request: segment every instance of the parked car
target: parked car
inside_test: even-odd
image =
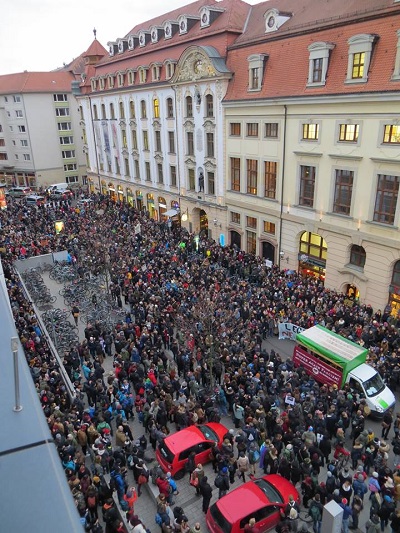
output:
[[[262,533],[276,526],[281,521],[281,510],[285,508],[288,503],[290,494],[298,504],[300,500],[298,492],[294,485],[283,477],[274,473],[258,478],[254,478],[228,493],[212,505],[207,512],[206,519],[208,530],[212,533],[242,533],[251,518],[256,518],[254,529]]]
[[[71,190],[67,189],[57,189],[51,192],[50,198],[56,200],[63,200],[68,199],[68,198],[73,196],[73,192]]]
[[[29,195],[24,198],[26,205],[31,206],[37,206],[42,205],[46,202],[46,198],[42,196],[38,195]]]
[[[85,207],[93,203],[93,200],[90,198],[82,198],[77,202],[77,206],[81,207],[81,206]]]
[[[7,190],[5,194],[7,196],[8,196],[16,198],[21,198],[26,196],[32,194],[32,190],[28,187],[23,187],[17,186],[19,187],[13,187]]]
[[[185,473],[184,468],[190,453],[195,451],[195,464],[204,464],[210,461],[210,452],[215,443],[220,447],[223,440],[223,436],[229,431],[226,427],[219,423],[212,422],[197,426],[193,425],[166,437],[158,446],[156,453],[156,457],[162,469],[166,472],[170,472],[177,479],[181,479]]]

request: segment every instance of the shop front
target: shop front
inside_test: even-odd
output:
[[[122,203],[123,202],[125,201],[124,193],[123,191],[123,187],[120,185],[118,185],[117,188],[117,193],[118,201]]]
[[[136,193],[136,202],[138,211],[142,211],[143,209],[143,195],[141,191],[139,190],[137,190]]]
[[[203,209],[199,210],[200,228],[200,232],[204,231],[207,236],[209,227],[208,216],[207,214]]]
[[[327,250],[327,245],[325,240],[318,234],[304,231],[300,238],[300,243],[298,257],[299,264],[298,268],[300,273],[306,277],[312,276],[322,281],[325,281]]]
[[[147,193],[147,208],[150,218],[155,219],[153,220],[158,220],[158,213],[156,209],[155,208],[154,199],[154,195],[151,193]]]
[[[115,202],[117,199],[117,197],[115,187],[113,183],[111,181],[108,185],[108,193],[111,199],[111,200]]]
[[[394,265],[392,275],[391,283],[389,287],[389,296],[390,314],[396,318],[400,317],[400,261],[397,261]]]
[[[161,221],[165,220],[169,217],[164,214],[167,212],[167,207],[165,198],[161,197],[158,197],[158,201],[159,219]]]
[[[133,193],[131,188],[127,188],[126,191],[126,196],[127,202],[129,206],[134,207],[134,198]]]
[[[265,241],[264,240],[261,244],[261,251],[262,257],[268,261],[271,261],[272,264],[275,264],[275,247],[272,243]]]
[[[234,230],[231,230],[230,233],[230,242],[231,246],[235,246],[240,250],[242,249],[241,240],[241,234],[238,232]]]
[[[108,190],[106,181],[102,180],[101,183],[101,194],[105,196],[108,194]]]

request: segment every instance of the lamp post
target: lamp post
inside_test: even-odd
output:
[[[14,376],[15,398],[15,402],[13,410],[16,412],[20,412],[23,408],[20,403],[20,397],[19,378],[18,355],[18,337],[11,337],[11,348],[13,356],[14,370]]]

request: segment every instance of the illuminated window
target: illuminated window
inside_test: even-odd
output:
[[[258,169],[258,161],[256,160],[252,160],[248,159],[246,160],[247,168],[247,192],[248,194],[257,195],[257,191]]]
[[[347,70],[346,83],[352,83],[367,82],[368,78],[368,74],[371,58],[373,46],[377,36],[370,34],[360,34],[350,38],[348,41],[349,48],[348,55],[348,65]]]
[[[399,144],[400,142],[400,126],[398,125],[384,125],[384,130],[383,143],[394,144]]]
[[[272,234],[274,235],[276,231],[276,228],[275,223],[273,223],[268,221],[264,221],[264,233]]]
[[[303,125],[303,131],[302,135],[303,140],[318,140],[319,132],[319,124],[315,124],[305,123]]]
[[[339,133],[339,141],[350,142],[356,142],[358,141],[359,129],[359,125],[357,124],[340,124]]]
[[[160,116],[160,112],[159,101],[156,97],[153,101],[153,110],[154,118],[159,118]]]
[[[267,198],[275,199],[276,195],[277,166],[277,163],[272,161],[264,161],[264,196]]]
[[[247,216],[246,219],[246,226],[252,228],[252,229],[256,229],[257,227],[257,219],[254,217]]]

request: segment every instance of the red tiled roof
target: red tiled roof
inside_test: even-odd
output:
[[[187,33],[180,35],[178,31],[167,41],[162,36],[157,43],[148,43],[145,47],[136,48],[132,51],[128,50],[121,54],[116,53],[113,57],[105,56],[98,65],[110,65],[107,71],[112,72],[124,69],[119,64],[127,58],[134,58],[138,56],[148,55],[154,57],[153,50],[161,50],[159,59],[152,59],[152,61],[163,61],[170,53],[166,55],[163,50],[171,50],[174,46],[183,44],[187,46],[190,44],[197,44],[207,38],[207,45],[213,35],[224,32],[230,32],[232,36],[226,38],[225,46],[231,45],[238,34],[243,31],[251,6],[242,0],[222,0],[218,2],[207,0],[200,0],[135,26],[126,36],[132,34],[136,34],[141,30],[148,30],[153,25],[160,26],[165,22],[169,20],[176,20],[179,15],[192,15],[198,16],[200,11],[203,6],[214,6],[224,10],[208,27],[201,28],[199,20],[190,28]],[[150,60],[142,58],[140,64],[150,64]],[[223,57],[226,55],[226,50],[218,49]],[[118,63],[118,65],[111,67],[111,63]],[[179,56],[176,55],[174,50],[174,57],[176,60]]]
[[[68,71],[60,70],[62,71],[44,72],[26,72],[3,75],[0,76],[0,94],[21,93],[50,92],[56,92],[60,91],[71,92],[71,82],[75,79],[72,73]]]
[[[273,40],[284,34],[298,32],[303,32],[324,26],[336,24],[340,26],[349,20],[358,20],[366,16],[390,10],[400,11],[400,4],[394,4],[393,0],[296,0],[270,0],[252,6],[245,32],[237,38],[235,45],[241,45],[257,39]],[[291,13],[292,17],[288,20],[275,32],[265,33],[265,20],[264,16],[270,9],[276,9],[280,12]]]
[[[102,57],[108,55],[108,51],[101,45],[101,43],[96,39],[95,38],[85,53],[82,54],[82,57],[94,56],[98,56]]]
[[[339,26],[310,33],[299,34],[278,40],[266,40],[250,46],[237,48],[233,46],[228,52],[227,65],[235,74],[229,85],[225,100],[244,100],[287,97],[392,91],[400,90],[400,81],[391,81],[395,59],[397,43],[397,30],[400,26],[400,13],[391,16]],[[367,83],[345,84],[348,59],[348,39],[356,34],[370,34],[380,36],[374,46],[369,71]],[[308,45],[319,41],[335,43],[335,47],[331,52],[329,62],[326,86],[307,88],[309,61]],[[268,54],[261,92],[248,92],[248,57],[252,54]],[[370,0],[365,0],[366,5]]]

